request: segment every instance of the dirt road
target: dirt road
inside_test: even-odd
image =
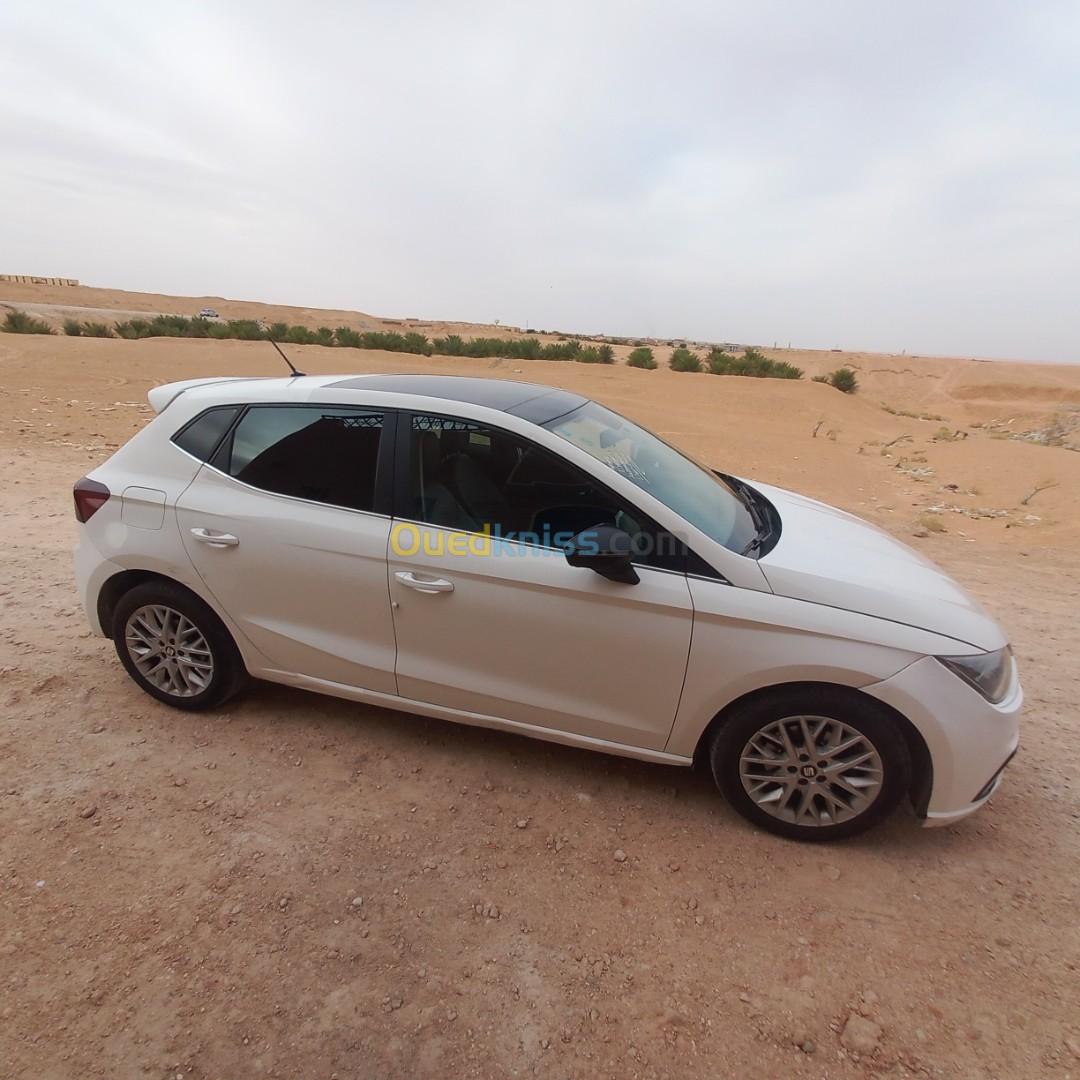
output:
[[[72,582],[70,484],[145,420],[145,387],[166,378],[275,365],[239,343],[25,340],[1,338],[6,407],[0,425],[0,551],[0,1075],[15,1077],[713,1077],[1080,1077],[1078,681],[1080,560],[1065,510],[1029,529],[967,518],[944,534],[911,541],[911,518],[936,497],[880,454],[857,452],[861,440],[886,441],[901,421],[862,402],[791,396],[831,393],[826,387],[750,385],[751,381],[536,364],[524,376],[580,385],[734,470],[789,484],[879,519],[945,565],[999,616],[1012,633],[1028,695],[1022,750],[988,809],[952,829],[922,830],[904,813],[868,838],[823,850],[757,834],[726,807],[705,777],[264,686],[212,716],[176,713],[143,696],[123,674],[108,643],[88,635]],[[1075,453],[984,439],[982,453],[1000,455],[1003,498],[1045,472],[1072,478]],[[810,439],[819,400],[843,410],[839,440]],[[986,458],[937,460],[982,475]],[[404,367],[402,358],[368,356],[363,364]],[[735,405],[721,413],[709,393]]]

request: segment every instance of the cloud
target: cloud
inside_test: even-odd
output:
[[[244,3],[166,8],[120,0],[92,6],[9,1],[0,11],[0,108],[5,136],[3,251],[11,272],[48,272],[123,287],[352,307],[376,312],[484,319],[561,329],[1070,360],[1078,356],[1069,284],[1080,268],[1080,98],[1073,73],[1080,26],[1076,6],[1062,2],[871,5],[856,1],[726,3],[458,3]]]

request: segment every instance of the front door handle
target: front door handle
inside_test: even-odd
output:
[[[239,540],[236,536],[226,533],[214,533],[202,528],[194,528],[190,530],[193,539],[213,547],[235,547],[239,545]]]
[[[423,580],[416,578],[412,572],[401,571],[394,574],[398,582],[405,586],[420,592],[432,594],[452,592],[455,586],[451,581],[444,579]]]

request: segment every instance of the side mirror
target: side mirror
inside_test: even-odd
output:
[[[610,580],[627,584],[637,584],[640,579],[632,563],[632,539],[626,532],[611,525],[601,524],[584,530],[571,539],[566,549],[566,561],[572,566],[590,569]]]

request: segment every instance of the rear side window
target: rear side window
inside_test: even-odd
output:
[[[384,414],[367,410],[326,406],[250,406],[215,458],[214,465],[243,483],[266,491],[352,509],[370,511],[374,509],[377,466]]]
[[[238,405],[211,409],[192,421],[173,437],[174,443],[187,452],[202,461],[208,460],[213,454],[223,436],[240,410]]]

